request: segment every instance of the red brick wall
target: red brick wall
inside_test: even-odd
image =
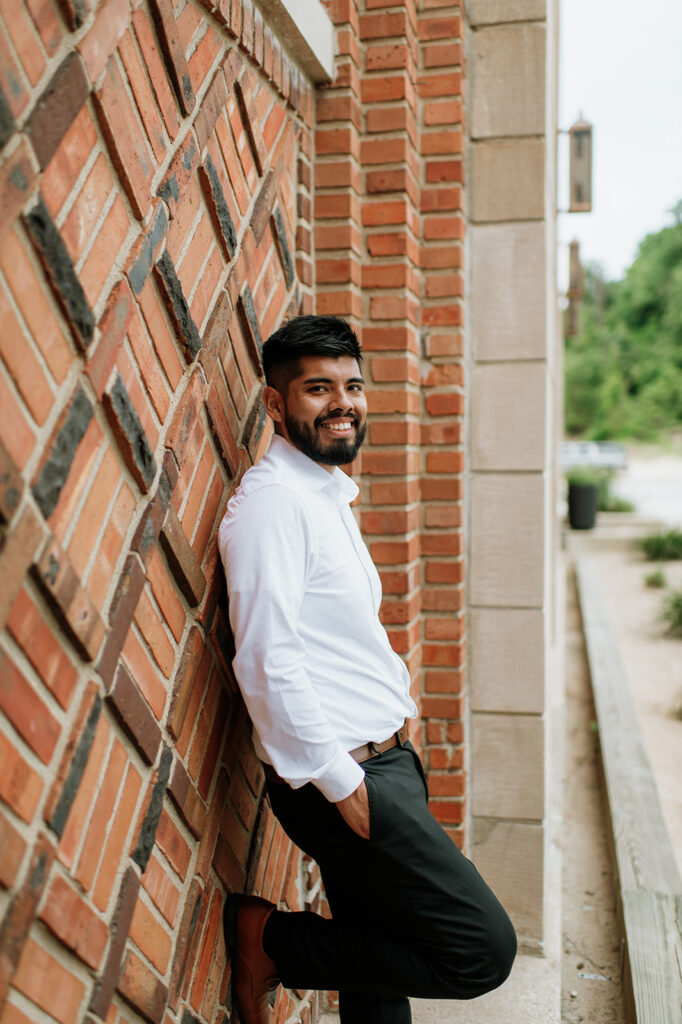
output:
[[[461,844],[464,801],[461,768],[462,587],[461,140],[460,24],[456,5],[335,1],[327,5],[338,30],[338,72],[333,86],[313,92],[249,0],[0,0],[0,579],[0,1022],[19,1024],[43,1012],[60,1021],[222,1022],[230,996],[219,917],[225,890],[248,888],[295,908],[320,905],[319,881],[272,819],[233,678],[222,575],[214,535],[231,488],[268,442],[269,429],[261,412],[259,344],[288,313],[303,310],[346,314],[362,332],[373,415],[369,445],[362,459],[362,525],[385,582],[384,618],[395,646],[408,660],[425,719],[413,731],[427,761],[436,811]],[[283,992],[275,1020],[309,1020],[319,999]]]
[[[333,87],[320,93],[317,105],[315,184],[316,309],[349,317],[359,329],[365,349],[371,419],[368,445],[362,454],[362,528],[381,573],[385,597],[382,614],[395,649],[406,658],[423,716],[411,733],[426,759],[434,812],[459,844],[464,845],[463,626],[464,582],[462,503],[464,389],[462,329],[463,174],[462,27],[458,5],[435,0],[392,2],[385,0],[330,0],[326,7],[336,25],[339,42],[338,73]]]

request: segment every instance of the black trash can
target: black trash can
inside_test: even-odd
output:
[[[569,483],[568,492],[568,515],[570,527],[576,530],[592,529],[595,525],[599,498],[599,484],[591,484]]]

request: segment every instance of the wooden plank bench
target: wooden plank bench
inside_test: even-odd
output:
[[[613,636],[600,589],[598,569],[588,554],[579,554],[575,561],[581,610],[598,724],[619,889],[620,910],[625,940],[624,988],[631,1022],[638,1024],[682,1024],[682,884],[662,812],[659,798],[627,680]]]

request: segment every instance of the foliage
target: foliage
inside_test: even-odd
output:
[[[665,561],[682,559],[682,531],[672,528],[667,530],[648,535],[640,540],[640,544],[646,558],[651,561]]]
[[[662,569],[656,569],[646,574],[644,578],[645,585],[650,588],[660,589],[666,587],[666,576]]]
[[[625,513],[634,511],[635,507],[632,502],[613,493],[612,487],[615,474],[612,470],[603,470],[599,483],[599,493],[598,510],[605,512],[621,512]]]
[[[682,637],[682,587],[681,589],[673,590],[665,596],[663,608],[663,618],[667,623],[666,636]]]
[[[569,486],[600,486],[602,477],[602,470],[596,467],[583,465],[573,467],[566,472],[566,478]]]
[[[647,236],[640,245],[637,256],[621,281],[608,282],[597,265],[586,267],[581,334],[567,339],[565,350],[566,430],[569,435],[580,435],[596,440],[619,438],[655,439],[661,432],[682,428],[682,219],[673,211],[675,223]]]

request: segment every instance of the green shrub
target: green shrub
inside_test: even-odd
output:
[[[677,637],[682,637],[682,588],[672,591],[665,597],[663,608],[663,617],[667,624],[666,635]]]
[[[600,486],[603,474],[603,470],[592,466],[580,465],[573,467],[566,472],[566,478],[569,485],[582,486]]]
[[[667,530],[648,535],[641,540],[640,544],[646,558],[651,561],[666,561],[682,559],[682,531],[672,528]]]
[[[662,588],[666,586],[666,578],[665,573],[660,569],[652,571],[645,575],[644,580],[646,586],[650,588]]]

